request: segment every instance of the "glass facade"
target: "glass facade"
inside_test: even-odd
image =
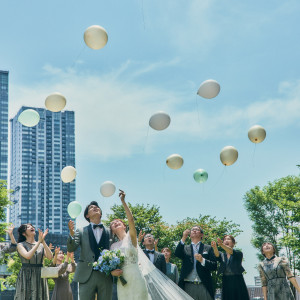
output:
[[[9,72],[7,71],[1,71],[0,69],[0,179],[7,181],[8,158],[8,82]]]
[[[11,200],[13,203],[10,208],[10,222],[17,226],[23,223],[31,223],[38,228],[44,230],[49,227],[49,232],[56,234],[68,234],[68,223],[69,217],[67,211],[67,207],[70,202],[75,200],[75,181],[68,183],[62,183],[60,176],[61,170],[68,165],[75,166],[75,124],[73,111],[67,111],[54,113],[43,108],[22,107],[14,118],[10,120],[11,126],[11,137],[10,188],[14,191],[11,196]],[[18,122],[18,117],[22,111],[29,108],[35,109],[40,114],[40,122],[35,127],[26,127]]]

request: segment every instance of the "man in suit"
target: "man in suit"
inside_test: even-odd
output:
[[[182,260],[182,266],[179,281],[179,286],[185,290],[194,300],[210,300],[214,299],[214,293],[212,281],[211,272],[217,269],[216,259],[214,255],[212,247],[201,242],[203,235],[203,229],[199,226],[193,226],[190,231],[189,228],[183,232],[182,238],[175,251],[175,255]],[[190,234],[192,244],[188,245],[185,245],[185,241]]]
[[[155,240],[152,234],[147,234],[144,236],[144,240],[143,244],[145,248],[144,252],[150,260],[155,266],[157,268],[163,273],[166,274],[166,263],[165,258],[163,254],[156,251],[155,252],[154,245],[155,247],[154,242]]]
[[[90,224],[84,228],[78,229],[74,232],[74,222],[69,221],[69,226],[70,234],[67,243],[67,252],[74,252],[80,245],[80,257],[76,269],[74,277],[74,281],[79,283],[79,291],[80,299],[87,300],[95,300],[95,295],[97,295],[97,299],[106,300],[111,300],[112,296],[112,278],[99,271],[93,270],[93,263],[98,260],[101,251],[105,249],[109,249],[109,245],[110,235],[108,229],[104,227],[101,222],[102,212],[96,201],[92,201],[86,208],[84,212],[84,217]]]

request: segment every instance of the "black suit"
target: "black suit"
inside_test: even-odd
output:
[[[214,292],[211,274],[211,271],[215,271],[217,268],[216,258],[215,258],[212,247],[206,244],[200,243],[199,249],[198,253],[202,255],[205,260],[205,265],[203,266],[198,260],[196,263],[196,267],[197,273],[201,281],[213,299],[214,299]],[[192,271],[194,267],[194,260],[193,245],[184,245],[180,241],[175,250],[175,254],[178,258],[182,259],[182,266],[178,285],[184,289],[184,284],[185,286],[184,280]]]
[[[165,256],[163,254],[156,251],[154,251],[154,259],[153,263],[157,269],[158,268],[162,273],[166,274],[166,265]],[[147,250],[144,250],[144,252],[149,259],[150,259],[149,254],[148,256]]]

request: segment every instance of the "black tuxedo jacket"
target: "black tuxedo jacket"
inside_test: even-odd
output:
[[[158,268],[162,273],[166,274],[166,263],[165,258],[163,254],[156,251],[154,253],[154,261],[153,263],[157,269]],[[146,250],[144,250],[144,252],[149,259],[150,259],[148,254]]]
[[[218,271],[218,275],[224,273],[227,264],[229,265],[232,272],[236,275],[241,275],[245,271],[243,267],[242,266],[243,253],[241,251],[233,249],[233,253],[230,257],[229,262],[226,253],[221,252],[219,257],[217,257],[217,259],[220,263],[220,265]]]
[[[214,291],[211,274],[211,271],[216,271],[217,267],[216,257],[214,256],[213,249],[211,246],[201,243],[199,247],[199,251],[198,253],[202,255],[205,260],[205,265],[203,266],[198,260],[196,263],[196,269],[199,277],[213,299],[214,299]],[[194,256],[193,249],[192,245],[183,245],[180,240],[175,251],[175,255],[182,260],[182,266],[178,285],[184,289],[184,280],[192,271],[194,267]]]

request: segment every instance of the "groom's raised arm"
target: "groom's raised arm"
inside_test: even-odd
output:
[[[67,251],[70,252],[75,252],[75,251],[79,246],[81,242],[81,240],[80,233],[78,229],[74,232],[74,222],[70,220],[68,224],[69,228],[70,234],[67,241]]]

